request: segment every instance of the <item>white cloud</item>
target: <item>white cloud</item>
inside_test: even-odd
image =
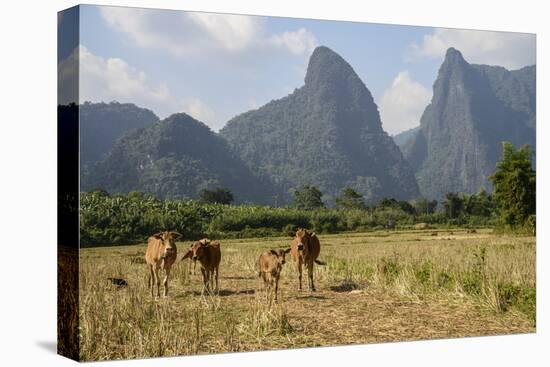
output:
[[[410,57],[414,58],[425,57],[440,57],[444,56],[446,51],[449,47],[453,47],[461,51],[468,62],[478,64],[499,65],[511,69],[517,69],[527,65],[533,65],[536,61],[536,54],[535,56],[536,42],[535,35],[522,33],[465,30],[438,28],[435,28],[432,34],[425,35],[421,44],[412,44],[410,50]]]
[[[206,32],[217,45],[227,50],[236,51],[244,49],[248,47],[255,41],[255,37],[260,33],[262,25],[257,17],[238,15],[223,15],[207,13],[182,13],[182,17],[184,22],[188,19],[192,20],[200,30]]]
[[[229,52],[241,52],[251,50],[257,50],[269,46],[286,51],[294,55],[304,55],[308,57],[313,49],[317,44],[315,37],[311,32],[303,28],[296,31],[270,35],[266,35],[265,22],[263,18],[251,16],[192,12],[170,11],[105,6],[99,8],[101,16],[111,28],[126,35],[130,40],[140,47],[162,49],[174,55],[179,56],[216,51]]]
[[[191,97],[184,100],[183,106],[183,110],[197,120],[203,122],[216,131],[223,127],[223,123],[221,123],[217,120],[215,112],[207,105],[200,99],[195,97]]]
[[[163,116],[174,111],[175,104],[166,85],[162,83],[156,83],[150,80],[144,72],[133,67],[120,58],[104,58],[91,53],[84,45],[78,48],[80,64],[79,76],[80,80],[80,101],[107,102],[115,100],[121,102],[130,102],[153,110]]]
[[[158,38],[155,33],[150,31],[151,25],[147,23],[147,9],[116,7],[99,7],[100,14],[108,25],[112,28],[124,33],[140,47],[149,47],[155,45],[159,47],[166,47],[165,40]]]
[[[150,80],[146,73],[133,67],[120,58],[103,58],[92,53],[86,47],[81,45],[72,52],[70,56],[59,64],[61,85],[79,86],[79,102],[89,101],[94,102],[108,102],[113,101],[133,103],[139,106],[151,109],[161,118],[177,112],[184,112],[218,130],[221,126],[217,126],[216,113],[200,99],[195,97],[189,97],[182,99],[175,98],[165,83],[156,83]],[[72,102],[71,98],[77,95],[74,89],[70,91],[66,88],[58,88],[62,92],[68,92],[59,96],[60,103],[64,104]],[[79,77],[79,85],[74,79]]]
[[[395,134],[409,129],[419,125],[420,118],[425,108],[430,102],[432,94],[429,90],[419,83],[411,79],[408,71],[400,71],[389,88],[384,91],[380,101],[380,112],[384,130],[391,134]]]
[[[310,55],[318,44],[314,34],[304,28],[301,28],[296,31],[292,32],[285,32],[271,36],[269,42],[276,46],[286,48],[292,53],[296,55]]]

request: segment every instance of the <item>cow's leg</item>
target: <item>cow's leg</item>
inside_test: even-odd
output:
[[[208,269],[206,275],[207,273],[207,288],[209,295],[212,291],[213,286],[211,285],[213,278],[212,274],[212,270],[210,269]]]
[[[164,297],[167,297],[168,293],[168,280],[170,273],[171,268],[166,268],[165,271],[165,277],[163,282],[164,290]]]
[[[299,290],[302,290],[302,263],[301,258],[299,258],[297,264],[297,268],[299,275]]]
[[[311,262],[307,264],[308,270],[308,274],[310,290],[312,291],[316,291],[314,284],[313,277],[313,262]]]
[[[263,283],[263,291],[265,294],[267,300],[267,293],[268,285],[266,275],[264,272],[260,272],[260,276]]]
[[[275,278],[275,301],[279,300],[278,299],[278,288],[279,276],[278,274]]]
[[[214,288],[214,269],[211,269],[210,272],[210,290],[212,291],[216,290]]]
[[[273,275],[270,273],[265,273],[265,274],[267,278],[267,287],[265,295],[267,300],[271,303],[271,293],[273,290]]]
[[[215,282],[216,284],[215,292],[218,293],[219,293],[219,268],[218,266],[215,270],[216,274]]]
[[[207,274],[205,269],[201,267],[201,271],[203,276],[203,288],[201,294],[204,294],[204,292],[207,287]]]
[[[151,295],[154,299],[154,274],[153,267],[152,265],[148,265],[149,269],[149,273],[148,284],[149,287],[151,292]]]
[[[155,283],[157,287],[157,297],[160,298],[160,277],[159,270],[161,270],[157,267],[155,267],[154,270]]]

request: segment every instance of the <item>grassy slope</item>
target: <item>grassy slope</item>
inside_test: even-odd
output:
[[[282,296],[279,304],[268,304],[259,288],[255,262],[262,249],[288,246],[289,238],[222,240],[222,263],[220,269],[220,296],[202,296],[200,275],[188,275],[187,261],[176,265],[171,278],[169,298],[152,301],[146,287],[147,273],[143,260],[145,245],[83,249],[81,253],[81,301],[82,359],[89,360],[257,350],[327,345],[534,332],[535,242],[533,237],[496,236],[487,231],[472,232],[427,231],[389,232],[321,236],[321,258],[328,266],[315,268],[317,292],[297,291],[297,278],[291,260],[285,265],[281,280]],[[106,281],[106,277],[120,277],[128,280],[128,287],[116,290]],[[190,243],[179,243],[180,253]]]

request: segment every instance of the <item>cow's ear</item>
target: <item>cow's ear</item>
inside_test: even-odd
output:
[[[287,249],[283,251],[287,254],[291,251],[291,248],[287,248]]]
[[[162,239],[162,232],[159,232],[155,234],[154,233],[152,237],[156,238],[157,239]]]
[[[180,239],[182,236],[183,235],[177,232],[173,231],[172,230],[171,234],[174,239],[175,240]]]
[[[182,260],[187,259],[185,258],[190,258],[192,255],[192,251],[189,249],[186,253],[182,258]]]
[[[277,251],[276,251],[272,249],[270,251],[271,254],[278,256],[278,255]]]

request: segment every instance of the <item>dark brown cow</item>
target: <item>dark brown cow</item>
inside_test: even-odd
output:
[[[283,263],[285,265],[285,255],[292,249],[288,248],[289,249],[270,250],[261,254],[258,260],[259,276],[263,279],[266,292],[266,298],[274,283],[275,285],[275,301],[278,297],[278,284]]]
[[[194,261],[198,260],[201,266],[201,270],[203,277],[203,288],[202,293],[204,294],[205,288],[209,293],[214,284],[214,272],[215,274],[215,284],[216,282],[215,292],[218,292],[219,288],[218,281],[219,283],[219,266],[221,259],[220,241],[212,241],[206,238],[204,238],[192,244],[186,255],[181,259],[190,258]],[[212,286],[208,286],[210,282]]]
[[[148,238],[148,244],[145,256],[146,263],[149,269],[149,286],[151,290],[151,296],[154,297],[154,284],[157,284],[157,297],[160,297],[160,285],[159,270],[164,269],[165,275],[163,282],[164,290],[164,297],[166,297],[168,293],[168,278],[170,273],[171,267],[177,259],[177,249],[175,243],[182,235],[176,232],[164,231],[166,232],[159,232]]]
[[[291,255],[299,273],[299,289],[302,290],[302,265],[306,265],[308,272],[309,286],[311,291],[316,291],[313,279],[313,269],[314,263],[321,265],[326,265],[324,262],[317,260],[320,253],[320,241],[315,233],[300,227],[296,232],[294,238],[291,243]]]

